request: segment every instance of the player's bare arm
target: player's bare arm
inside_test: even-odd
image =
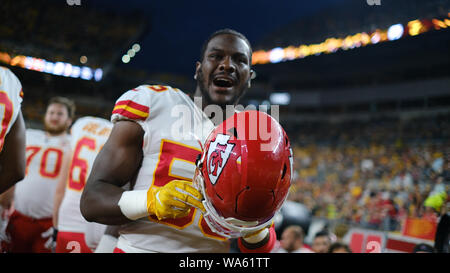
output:
[[[71,156],[71,152],[70,151],[64,154],[61,177],[56,188],[55,193],[54,199],[53,216],[53,225],[56,229],[58,225],[59,209],[60,207],[64,197],[67,180],[68,179],[70,160]]]
[[[12,205],[14,198],[14,192],[15,186],[13,186],[4,192],[5,193],[0,194],[0,207],[4,209],[10,209],[10,208]]]
[[[5,142],[3,149],[0,154],[0,194],[4,192],[16,183],[24,178],[25,174],[26,163],[25,156],[25,148],[26,144],[25,135],[25,126],[22,114],[20,111],[16,120],[10,131],[6,137]]]
[[[114,126],[109,138],[96,158],[94,165],[83,192],[80,202],[81,213],[86,220],[111,225],[120,225],[131,221],[122,213],[118,203],[124,191],[121,187],[132,179],[140,167],[141,161],[143,156],[142,151],[142,144],[144,132],[140,125],[131,121],[118,121]]]

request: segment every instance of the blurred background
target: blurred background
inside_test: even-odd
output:
[[[274,1],[181,1],[55,0],[28,1],[18,0],[2,0],[0,6],[2,21],[0,25],[0,64],[9,67],[21,80],[25,95],[23,110],[28,128],[40,128],[47,101],[51,96],[60,95],[75,99],[78,116],[94,115],[109,119],[115,101],[124,91],[146,83],[161,82],[181,89],[191,95],[195,88],[194,69],[204,40],[214,31],[223,28],[233,28],[247,36],[253,47],[253,68],[257,74],[252,87],[241,101],[243,105],[280,105],[280,121],[288,133],[293,146],[295,173],[288,201],[277,217],[277,232],[280,237],[283,229],[290,224],[300,225],[305,233],[305,244],[312,244],[316,232],[326,229],[334,240],[341,240],[350,245],[354,252],[369,252],[369,240],[379,242],[383,252],[411,252],[413,246],[423,242],[434,246],[439,221],[448,211],[450,172],[450,0],[421,0],[371,1],[362,0]]]

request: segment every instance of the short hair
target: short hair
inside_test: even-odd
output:
[[[332,252],[337,249],[344,248],[347,252],[352,253],[352,252],[348,245],[341,242],[336,242],[332,244],[331,245],[328,252],[330,253],[334,253]]]
[[[297,238],[303,239],[305,235],[303,230],[301,226],[295,225],[291,225],[287,227],[286,227],[285,231],[286,230],[292,231],[296,239],[299,239]]]
[[[314,237],[314,239],[320,237],[325,236],[329,238],[331,241],[331,238],[329,232],[325,230],[323,230],[318,232],[317,232]]]
[[[216,31],[209,36],[209,37],[204,43],[201,50],[200,60],[201,62],[203,61],[205,52],[210,41],[215,37],[221,35],[228,34],[233,35],[245,41],[249,47],[250,51],[249,54],[250,52],[249,60],[251,65],[252,57],[252,48],[250,43],[248,39],[241,33],[232,29],[226,28],[225,29],[221,29]]]
[[[64,105],[67,109],[69,118],[74,119],[76,107],[74,101],[65,97],[57,96],[56,97],[52,97],[49,101],[47,105],[47,107],[52,104],[56,103]]]

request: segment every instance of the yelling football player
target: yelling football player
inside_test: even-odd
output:
[[[123,94],[116,102],[111,119],[114,124],[110,137],[96,159],[81,199],[81,211],[86,220],[112,225],[120,225],[120,234],[115,252],[228,252],[230,247],[229,237],[240,236],[240,249],[247,252],[270,251],[275,241],[275,234],[270,226],[271,213],[278,207],[278,201],[284,198],[284,192],[278,193],[274,184],[270,182],[261,189],[256,187],[244,194],[250,196],[249,202],[269,197],[272,204],[264,205],[264,211],[257,210],[253,217],[249,214],[255,203],[250,205],[245,202],[238,205],[239,215],[229,215],[223,210],[218,215],[240,219],[248,222],[236,224],[242,226],[250,224],[249,230],[243,229],[239,235],[222,233],[207,218],[215,216],[210,209],[204,208],[202,191],[193,186],[192,182],[196,168],[196,160],[202,152],[201,143],[205,143],[207,136],[220,122],[214,123],[211,115],[207,115],[204,110],[207,106],[216,105],[224,111],[227,105],[236,105],[250,85],[254,73],[251,67],[252,48],[249,42],[244,35],[233,30],[227,29],[215,32],[205,42],[200,59],[197,63],[194,78],[198,81],[193,100],[201,97],[201,105],[194,104],[191,98],[178,89],[161,85],[142,85]],[[231,159],[230,148],[241,149],[241,143],[235,142],[234,145],[219,143],[205,161],[214,168],[213,172],[218,176],[233,172],[233,168],[227,171]],[[183,124],[197,124],[183,128],[183,135],[196,137],[175,137],[172,126],[180,121],[171,111],[176,107],[186,109],[189,114]],[[124,191],[121,187],[131,180],[136,180],[133,190]],[[279,159],[285,162],[285,139],[281,138],[283,146]],[[284,165],[279,165],[282,169],[276,170],[280,177],[284,171],[287,178],[290,174],[288,169],[284,170]],[[236,191],[230,191],[228,198],[235,198]],[[205,182],[205,194],[209,194],[208,184]],[[253,168],[245,166],[245,171],[253,172]],[[224,182],[216,180],[217,186],[222,186]],[[241,163],[247,164],[246,158],[241,157]],[[241,154],[246,156],[245,152],[240,150]],[[207,200],[216,205],[215,201]],[[267,192],[269,188],[274,191]]]

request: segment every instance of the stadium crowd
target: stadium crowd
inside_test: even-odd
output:
[[[407,121],[391,118],[362,122],[348,121],[334,124],[330,123],[318,123],[302,124],[293,138],[296,175],[289,199],[305,204],[312,212],[313,216],[336,220],[354,226],[390,231],[401,231],[402,222],[407,217],[429,218],[436,221],[443,204],[448,197],[450,177],[449,148],[450,131],[449,114],[437,116],[414,118]]]
[[[2,39],[0,43],[0,51],[5,51],[11,54],[26,55],[46,59],[50,61],[61,61],[79,64],[80,56],[84,55],[88,57],[89,66],[99,67],[103,66],[121,50],[127,47],[129,42],[137,36],[144,29],[143,17],[134,14],[127,17],[120,16],[114,13],[88,9],[83,6],[73,8],[64,1],[54,1],[50,0],[40,1],[19,1],[5,0],[0,6],[0,10],[4,14],[0,28],[0,35]],[[47,26],[42,29],[42,25]]]
[[[401,0],[391,2],[389,5],[380,5],[375,8],[364,1],[356,0],[351,0],[344,3],[338,2],[333,6],[319,11],[317,15],[300,19],[271,33],[270,32],[255,49],[261,49],[265,50],[279,46],[284,47],[292,45],[310,44],[323,42],[324,38],[337,37],[344,37],[361,32],[370,32],[374,31],[378,28],[384,29],[398,23],[406,23],[412,20],[419,19],[429,19],[447,16],[450,2],[443,0],[415,1]]]

